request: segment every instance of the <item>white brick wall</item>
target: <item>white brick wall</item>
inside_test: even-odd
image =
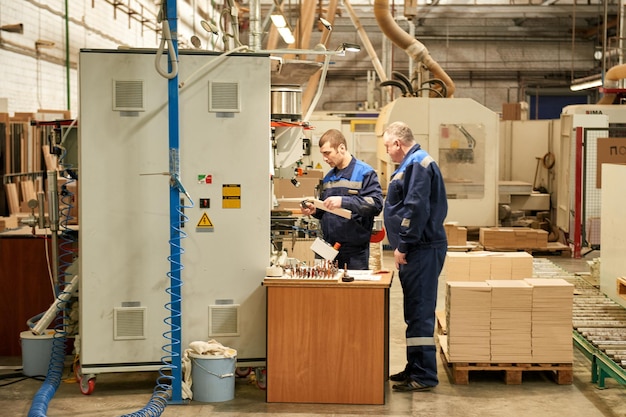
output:
[[[0,32],[0,98],[8,98],[8,109],[11,116],[16,112],[35,112],[39,109],[67,110],[68,106],[67,91],[69,82],[70,100],[69,107],[73,117],[77,117],[77,76],[78,56],[80,49],[113,49],[123,46],[142,48],[157,48],[161,38],[149,26],[142,26],[135,18],[130,18],[123,8],[115,10],[106,0],[92,0],[79,0],[69,0],[69,39],[70,49],[69,60],[66,60],[65,0],[0,0],[0,25],[23,23],[24,34]],[[181,41],[186,42],[191,38],[194,21],[197,29],[201,18],[186,1],[178,1],[178,27]],[[144,17],[156,23],[159,0],[131,0],[122,2],[137,11],[143,10]],[[208,44],[210,35],[202,30],[197,30],[204,46]],[[35,47],[38,40],[55,43],[52,47]],[[70,67],[68,83],[66,67]]]

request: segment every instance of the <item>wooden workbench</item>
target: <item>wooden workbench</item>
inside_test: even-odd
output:
[[[265,279],[263,283],[267,290],[267,402],[361,404],[385,404],[385,382],[388,377],[389,313],[389,290],[393,276],[393,272],[382,272],[380,281],[355,281],[347,283],[340,280]]]

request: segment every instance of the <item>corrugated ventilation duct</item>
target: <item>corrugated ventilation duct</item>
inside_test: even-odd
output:
[[[386,0],[375,0],[374,7],[374,12],[376,20],[382,32],[396,45],[401,48],[415,61],[426,67],[432,74],[436,78],[440,79],[446,85],[446,97],[452,97],[455,90],[454,83],[441,67],[430,55],[426,47],[403,30],[395,21],[389,10],[389,2]]]
[[[621,80],[626,78],[626,64],[622,64],[611,67],[606,73],[604,78],[603,87],[606,88],[617,88]],[[614,104],[616,94],[606,94],[595,104]]]

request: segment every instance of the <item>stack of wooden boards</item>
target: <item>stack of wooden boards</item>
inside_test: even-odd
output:
[[[506,252],[484,251],[472,251],[468,252],[448,252],[444,266],[444,273],[448,282],[453,281],[484,281],[488,279],[493,279],[504,280],[528,278],[533,276],[533,256],[526,252]]]
[[[447,353],[450,362],[535,363],[569,363],[573,362],[572,325],[573,285],[562,279],[547,279],[527,278],[522,280],[488,280],[481,282],[453,281],[447,283],[446,304]]]
[[[439,339],[443,360],[455,384],[468,384],[470,371],[504,371],[506,384],[520,384],[523,371],[549,371],[554,373],[558,384],[571,384],[573,376],[572,364],[573,360],[572,327],[574,286],[562,278],[533,278],[533,256],[525,252],[449,252],[444,267],[446,290],[445,314],[438,313]]]
[[[485,249],[492,250],[497,250],[508,249],[512,250],[539,249],[545,249],[548,245],[548,232],[542,229],[537,229],[522,227],[485,227],[479,229],[479,242]]]

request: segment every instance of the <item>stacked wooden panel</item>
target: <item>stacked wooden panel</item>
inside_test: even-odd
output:
[[[483,247],[491,249],[524,249],[547,248],[548,233],[544,230],[521,227],[491,227],[489,228],[480,228],[479,235],[479,242]]]
[[[546,279],[529,278],[522,280],[489,280],[480,282],[464,281],[447,282],[446,305],[446,324],[447,336],[445,340],[449,362],[496,363],[533,363],[538,364],[555,363],[564,364],[573,362],[572,327],[573,285],[561,279]]]
[[[447,350],[451,361],[481,361],[488,362],[490,358],[490,325],[491,303],[491,287],[484,282],[448,282],[447,286],[446,303],[446,326],[448,335],[447,342]]]
[[[490,280],[486,282],[491,288],[491,362],[532,362],[531,338],[532,286],[523,280]]]
[[[532,329],[531,338],[533,358],[533,362],[540,363],[563,362],[571,362],[573,358],[572,338],[573,285],[562,279],[549,279],[531,278],[524,280],[533,287],[532,304]]]
[[[445,264],[444,263],[446,281],[484,281],[490,279],[494,280],[505,279],[505,280],[529,278],[533,276],[533,256],[526,252],[502,252],[480,251],[473,251],[469,252],[448,252]]]

